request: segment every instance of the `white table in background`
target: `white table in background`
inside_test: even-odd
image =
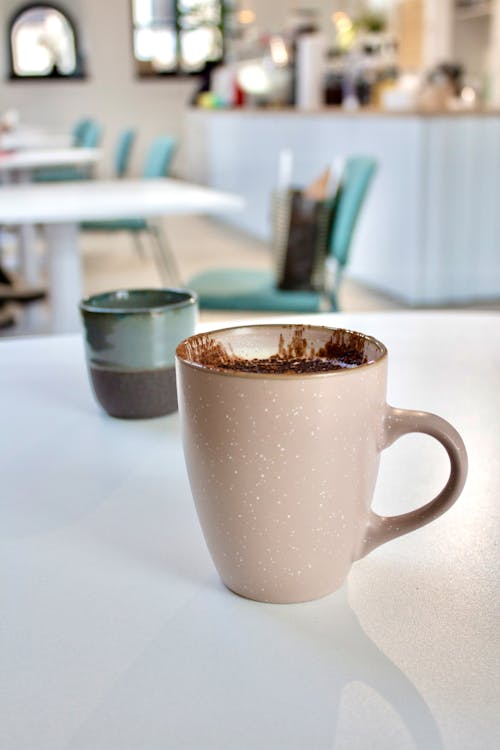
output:
[[[40,149],[53,148],[68,148],[73,145],[74,139],[71,133],[58,133],[27,127],[19,127],[12,131],[0,133],[0,150]]]
[[[427,527],[382,546],[354,566],[344,588],[322,600],[300,605],[259,604],[237,597],[222,586],[210,560],[196,518],[183,462],[177,415],[148,421],[124,421],[108,418],[94,403],[87,380],[80,336],[6,340],[0,344],[0,411],[5,429],[0,431],[0,498],[1,696],[0,747],[45,750],[278,750],[496,750],[499,746],[498,681],[498,498],[500,491],[500,448],[498,382],[500,367],[500,316],[489,314],[387,313],[292,318],[362,330],[383,340],[390,350],[389,403],[434,411],[453,422],[464,437],[470,457],[470,475],[462,496],[449,512]],[[400,441],[384,452],[374,506],[381,513],[400,513],[430,498],[445,481],[449,464],[438,444],[422,435]]]
[[[82,293],[80,259],[78,248],[79,222],[137,217],[159,217],[171,214],[203,214],[222,213],[243,208],[245,202],[237,196],[166,178],[161,179],[141,180],[76,181],[69,183],[6,186],[0,189],[0,223],[32,226],[37,223],[44,225],[48,252],[49,287],[55,330],[65,332],[78,330],[79,325],[77,305]],[[33,276],[28,276],[28,280],[34,281]]]
[[[94,148],[74,148],[60,148],[26,149],[0,155],[0,182],[7,183],[30,183],[33,178],[33,174],[36,169],[67,167],[87,167],[95,165],[102,156],[102,150]],[[25,280],[29,283],[36,283],[38,274],[35,249],[36,245],[36,229],[33,222],[23,222],[19,228],[19,245],[21,264]]]
[[[71,148],[60,148],[28,149],[16,151],[9,153],[0,154],[0,176],[6,177],[9,182],[27,182],[32,176],[33,171],[37,169],[65,167],[69,166],[80,167],[94,165],[102,156],[102,150],[95,148],[85,148],[73,147]]]

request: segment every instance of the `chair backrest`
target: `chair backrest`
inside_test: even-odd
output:
[[[92,124],[92,120],[85,118],[77,121],[73,127],[72,132],[73,146],[81,146],[84,136],[88,126]]]
[[[115,149],[113,163],[114,161],[114,168],[115,176],[119,178],[123,177],[126,174],[129,162],[132,147],[136,134],[135,130],[130,128],[124,130],[119,134]]]
[[[91,120],[87,125],[79,145],[85,148],[96,148],[99,144],[101,138],[102,132],[102,126],[97,123]]]
[[[377,168],[376,160],[366,157],[352,157],[347,160],[341,182],[337,203],[335,210],[330,240],[329,253],[335,257],[340,267],[344,267],[347,262],[350,248],[356,224],[371,181]]]
[[[154,139],[147,154],[143,170],[143,177],[150,178],[164,177],[168,174],[173,156],[177,145],[177,141],[174,137],[168,136],[161,136]]]

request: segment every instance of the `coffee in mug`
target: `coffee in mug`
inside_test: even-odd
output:
[[[184,452],[193,496],[206,542],[221,578],[228,588],[243,596],[266,602],[298,602],[318,598],[336,590],[344,581],[353,562],[381,544],[431,522],[449,508],[461,492],[467,474],[467,457],[462,439],[451,425],[436,415],[394,408],[386,404],[387,350],[382,343],[359,332],[315,326],[263,325],[233,328],[190,337],[177,347],[176,367]],[[448,483],[435,499],[415,511],[392,517],[381,517],[370,509],[381,451],[403,434],[420,431],[436,438],[447,450],[452,466]]]

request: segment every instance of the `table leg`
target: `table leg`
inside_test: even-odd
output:
[[[26,283],[34,285],[39,284],[40,280],[40,269],[36,246],[38,233],[35,225],[28,224],[18,226],[19,249],[21,274]],[[29,184],[33,179],[32,170],[26,169],[21,169],[14,172],[9,173],[7,179],[7,183]]]
[[[34,285],[39,283],[39,263],[37,255],[36,243],[37,237],[37,231],[35,226],[30,224],[25,224],[18,227],[20,262],[21,273],[25,282]]]
[[[49,224],[45,226],[48,256],[49,291],[52,317],[51,328],[53,332],[75,332],[80,330],[80,324],[78,304],[82,296],[82,285],[80,259],[78,244],[79,229],[77,224]]]

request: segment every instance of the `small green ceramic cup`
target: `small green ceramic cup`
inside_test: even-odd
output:
[[[177,411],[177,400],[175,376],[175,351],[178,343],[195,332],[198,308],[197,294],[189,290],[177,289],[133,289],[107,292],[89,297],[81,302],[80,309],[85,331],[86,356],[91,384],[97,401],[112,417],[135,419],[161,416]]]

